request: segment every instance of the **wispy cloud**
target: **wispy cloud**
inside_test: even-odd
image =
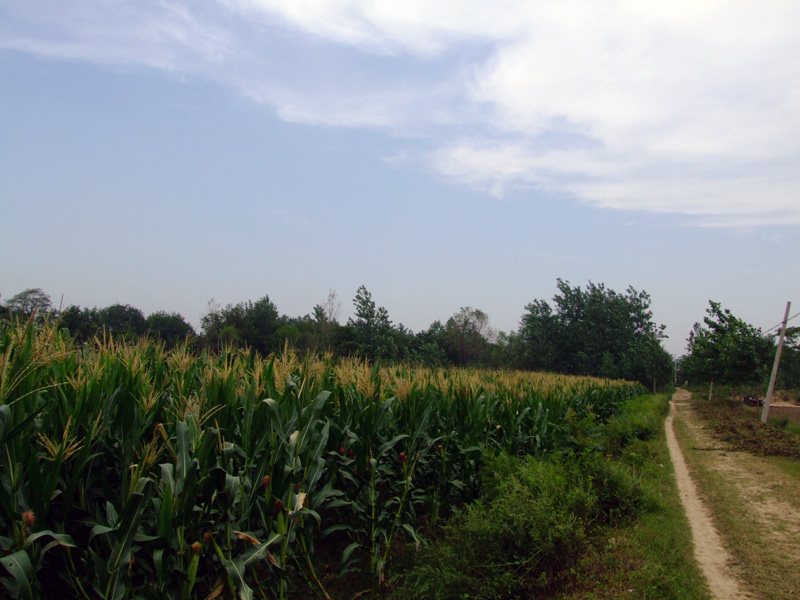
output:
[[[398,138],[398,156],[406,156],[403,135],[428,140],[424,156],[443,177],[501,196],[510,189],[531,187],[573,197],[599,208],[685,215],[690,223],[701,226],[734,227],[800,223],[800,4],[794,1],[748,2],[702,0],[661,3],[564,1],[554,2],[448,0],[440,2],[225,0],[209,3],[149,0],[136,3],[87,1],[73,5],[11,0],[0,7],[0,48],[105,64],[139,65],[206,78],[235,87],[253,101],[270,106],[281,119],[315,125],[378,129]]]

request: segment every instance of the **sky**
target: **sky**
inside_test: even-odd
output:
[[[680,356],[693,323],[702,320],[710,299],[763,330],[781,321],[787,300],[800,312],[800,5],[792,1],[642,1],[412,0],[139,0],[2,0],[0,14],[0,293],[4,300],[28,288],[42,288],[57,305],[102,306],[123,302],[149,312],[176,310],[196,326],[211,301],[223,305],[269,296],[283,315],[305,316],[335,289],[347,320],[357,288],[363,284],[394,321],[418,332],[468,306],[484,310],[496,330],[515,331],[528,303],[555,296],[558,277],[580,287],[594,281],[622,293],[630,286],[650,293],[654,322],[666,324],[666,349]]]

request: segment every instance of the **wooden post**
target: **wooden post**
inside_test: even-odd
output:
[[[714,381],[710,382],[708,399],[709,403],[711,401],[713,392],[713,382]]]
[[[768,412],[772,398],[779,365],[781,352],[783,347],[786,329],[790,310],[791,302],[787,302],[785,314],[782,324],[780,335],[775,357],[771,376],[766,397],[765,400],[761,418],[762,423],[767,423]]]

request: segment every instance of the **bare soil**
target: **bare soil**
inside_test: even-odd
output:
[[[768,591],[752,570],[765,566],[743,564],[742,556],[732,552],[726,537],[730,538],[729,532],[719,530],[719,519],[715,525],[712,509],[703,502],[703,488],[698,490],[697,481],[692,478],[683,453],[675,437],[673,423],[676,418],[685,422],[688,433],[686,444],[695,450],[708,451],[703,456],[703,468],[720,476],[731,493],[730,500],[736,499],[738,514],[749,523],[754,524],[759,539],[753,542],[770,550],[758,558],[771,563],[768,570],[790,573],[796,572],[796,558],[800,549],[800,509],[798,481],[777,468],[765,457],[730,450],[731,446],[712,435],[693,412],[689,403],[691,393],[679,389],[673,396],[670,415],[667,421],[667,439],[680,491],[693,532],[696,556],[706,576],[713,597],[720,600],[725,599],[746,598],[766,600],[776,597],[785,597],[784,593],[776,594],[777,590]],[[788,592],[795,591],[800,598],[800,588]]]

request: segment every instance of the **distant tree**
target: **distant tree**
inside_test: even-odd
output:
[[[147,322],[141,310],[128,304],[121,304],[117,303],[98,310],[99,319],[102,326],[107,332],[116,335],[123,335],[129,339],[144,335],[147,329]]]
[[[392,324],[387,311],[384,307],[377,307],[370,292],[362,285],[358,289],[353,302],[355,307],[355,318],[348,319],[348,325],[353,327],[355,347],[356,353],[373,360],[393,360],[398,353],[392,333]]]
[[[200,328],[203,334],[203,341],[208,345],[213,347],[219,345],[221,341],[221,332],[223,327],[222,306],[212,298],[207,304],[206,311],[200,318]]]
[[[291,346],[300,352],[315,351],[320,349],[314,321],[310,316],[306,315],[301,317],[282,317],[280,326],[275,333],[275,338],[279,346],[288,341]]]
[[[71,336],[80,341],[86,341],[92,339],[102,328],[102,324],[99,312],[97,308],[87,309],[74,305],[70,305],[59,314],[58,324],[60,328],[64,328],[68,330]]]
[[[401,323],[391,329],[391,333],[394,349],[395,347],[395,360],[407,363],[417,362],[417,350],[416,335]]]
[[[518,335],[521,342],[520,355],[520,362],[526,368],[537,371],[552,371],[558,369],[557,361],[559,346],[560,325],[559,320],[548,303],[544,300],[537,299],[527,305],[521,321]]]
[[[414,335],[413,346],[414,350],[411,362],[417,363],[424,366],[434,367],[443,366],[450,364],[445,348],[446,344],[445,337],[446,333],[444,325],[438,319],[431,324],[427,330],[422,330]]]
[[[3,304],[4,307],[11,316],[26,320],[35,312],[38,316],[43,318],[51,314],[53,308],[50,298],[41,288],[30,288],[13,296]]]
[[[480,363],[489,345],[488,337],[491,333],[488,315],[482,311],[468,306],[462,308],[449,319],[445,325],[445,341],[448,358],[457,365],[463,365]]]
[[[171,348],[183,341],[189,336],[194,335],[194,331],[191,325],[185,321],[182,315],[176,312],[168,313],[164,311],[158,311],[149,315],[146,320],[146,324],[151,337],[163,340],[167,348]]]
[[[786,331],[786,336],[778,374],[778,381],[781,388],[800,388],[800,327],[789,327]]]
[[[521,362],[528,368],[633,380],[650,385],[655,378],[657,385],[666,383],[671,379],[672,359],[663,347],[664,326],[653,323],[649,295],[629,287],[624,294],[590,282],[585,288],[573,287],[566,281],[557,279],[558,294],[553,298],[553,307],[544,300],[536,300],[527,305],[518,331]]]
[[[721,303],[710,301],[703,324],[696,323],[690,333],[688,340],[688,353],[682,361],[682,368],[686,376],[693,381],[710,381],[739,386],[750,383],[763,382],[768,377],[772,362],[774,347],[772,340],[763,335],[760,330],[733,315],[730,310],[722,308]]]
[[[333,344],[339,325],[338,321],[341,309],[341,304],[338,299],[337,293],[330,289],[325,303],[315,305],[313,310],[314,334],[314,345],[323,348],[329,349]]]
[[[284,322],[281,318],[275,305],[270,300],[266,295],[255,302],[249,302],[244,305],[243,315],[244,319],[244,325],[241,335],[243,341],[249,346],[266,355],[280,348],[282,340],[275,334]]]
[[[265,356],[279,349],[283,341],[276,332],[285,324],[286,319],[280,317],[276,306],[270,301],[267,295],[255,302],[249,301],[222,308],[210,301],[207,313],[201,318],[201,326],[207,343],[213,347],[218,347],[224,344],[231,344],[249,347]]]

